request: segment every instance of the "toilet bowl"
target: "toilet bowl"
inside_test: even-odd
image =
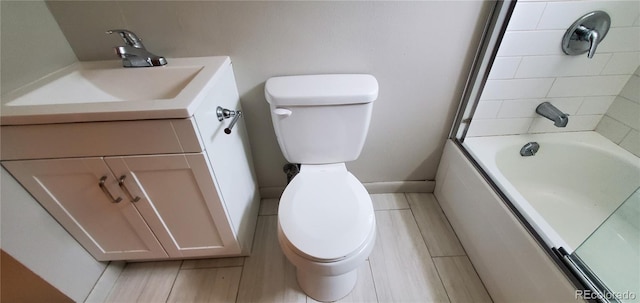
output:
[[[356,177],[347,170],[345,163],[357,159],[363,147],[368,130],[372,109],[372,105],[378,94],[378,81],[371,75],[350,74],[346,75],[316,75],[275,77],[268,80],[265,85],[265,95],[270,107],[273,125],[282,153],[289,162],[301,164],[300,172],[285,189],[280,200],[278,215],[278,239],[283,252],[287,258],[296,268],[298,284],[307,295],[319,301],[335,301],[349,294],[357,280],[357,271],[372,251],[376,235],[375,217],[370,197],[364,187]]]
[[[318,301],[335,301],[349,294],[355,285],[357,278],[357,269],[366,260],[374,246],[376,230],[375,225],[375,216],[370,197],[364,187],[346,168],[344,163],[323,165],[303,165],[300,172],[287,187],[280,200],[278,224],[278,237],[280,245],[286,257],[297,268],[297,280],[302,290],[308,295]]]

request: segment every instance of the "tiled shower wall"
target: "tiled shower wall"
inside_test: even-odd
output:
[[[627,150],[640,157],[640,66],[631,77],[620,93],[615,99],[602,119],[596,128],[596,131]]]
[[[640,1],[518,1],[508,26],[469,130],[468,136],[481,136],[566,131],[594,130],[640,64]],[[561,40],[568,27],[581,16],[595,10],[604,10],[611,16],[612,26],[604,40],[600,44],[593,59],[588,59],[586,55],[574,56],[565,55],[560,48]],[[564,112],[570,114],[569,123],[566,128],[558,128],[550,121],[535,114],[536,105],[547,100]]]

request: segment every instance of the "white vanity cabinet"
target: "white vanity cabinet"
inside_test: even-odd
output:
[[[189,257],[238,253],[239,248],[233,237],[233,232],[215,188],[210,167],[203,153],[190,154],[66,159],[9,161],[3,164],[43,206],[88,250],[99,260],[168,258]]]
[[[141,259],[166,258],[168,256],[134,205],[123,199],[117,187],[116,179],[101,158],[83,158],[79,159],[30,160],[3,162],[4,166],[41,204],[82,245],[98,260]],[[97,183],[102,177],[106,177],[104,185],[108,191],[119,197],[120,202],[115,203],[103,193]]]
[[[25,125],[3,125],[0,130],[2,164],[40,203],[63,227],[98,260],[144,260],[246,255],[250,252],[259,203],[256,180],[251,163],[251,156],[243,120],[237,123],[230,135],[223,132],[230,120],[219,122],[216,117],[216,106],[239,110],[239,99],[230,63],[221,70],[192,116],[184,118]]]

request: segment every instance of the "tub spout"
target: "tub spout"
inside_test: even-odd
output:
[[[544,102],[539,104],[536,109],[536,113],[554,122],[555,127],[565,127],[568,123],[569,118],[568,117],[569,115],[561,111],[549,102]]]

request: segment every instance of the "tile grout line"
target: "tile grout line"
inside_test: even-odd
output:
[[[484,282],[479,275],[475,267],[475,266],[471,261],[469,257],[467,255],[467,258],[472,267],[474,272],[478,278],[478,279],[483,287],[489,298],[492,302],[494,301]]]
[[[469,257],[465,254],[461,255],[449,255],[435,256],[431,256],[432,259],[439,258],[447,258],[464,257]]]
[[[372,260],[368,259],[367,264],[369,269],[369,273],[370,273],[373,285],[375,296],[376,294],[376,302],[380,302],[379,300],[378,291],[376,285],[375,277],[373,273],[373,271],[371,265],[371,261]]]
[[[242,268],[239,279],[238,280],[238,284],[236,292],[236,297],[234,301],[236,303],[238,303],[239,293],[240,295],[240,289],[241,283],[245,273],[245,269],[246,259],[248,257],[244,257]],[[255,239],[255,232],[254,234],[254,241]],[[253,248],[253,245],[252,246]]]
[[[454,255],[432,256],[430,250],[429,252],[432,262],[433,262],[440,281],[441,282],[449,300],[451,303],[451,299],[448,290],[444,286],[444,282],[440,273],[437,266],[436,267],[434,262],[436,258],[447,258],[464,257],[468,259],[472,266],[474,272],[480,281],[485,291],[489,296],[489,297],[493,302],[493,300],[489,294],[483,280],[479,276],[475,267],[468,256],[464,247],[460,241],[457,234],[454,229],[454,234],[457,241],[462,245],[460,245],[464,252],[464,254],[460,255]],[[434,195],[434,198],[436,202],[438,207],[441,209],[440,203]],[[451,226],[448,218],[445,213],[444,217],[447,223]],[[412,213],[413,218],[417,223],[417,219],[416,219],[412,209],[409,207]],[[423,243],[424,241],[428,251],[429,247],[423,237]],[[423,235],[419,225],[418,224],[418,229],[422,235]],[[405,197],[408,203],[409,198],[407,197],[405,192]],[[410,202],[408,206],[411,206]]]
[[[417,222],[413,209],[409,208],[410,211],[413,219],[415,221],[421,236],[422,240],[426,247],[430,257],[432,258],[434,257],[432,254],[431,249],[426,240],[425,239],[425,235]]]
[[[438,200],[435,196],[435,194],[433,194],[433,197],[438,207],[442,213],[446,221],[446,222],[451,228],[456,239],[460,245],[464,253],[465,254],[463,255],[468,257],[468,255],[465,248],[455,230],[449,219],[442,208],[439,201]]]
[[[493,303],[493,299],[490,294],[484,282],[478,273],[475,267],[475,266],[466,252],[466,250],[464,246],[460,240],[458,236],[450,222],[448,217],[444,213],[444,211],[441,206],[440,203],[435,195],[434,194],[434,198],[438,206],[441,210],[442,211],[447,222],[451,227],[456,238],[460,244],[461,247],[464,253],[464,255],[469,261],[474,271],[485,291]],[[442,257],[446,257],[444,256],[439,256]],[[450,257],[454,257],[456,256],[452,256]]]
[[[254,230],[251,248],[252,248],[252,250],[249,254],[249,256],[244,256],[243,258],[242,268],[239,280],[238,281],[238,286],[236,292],[236,298],[234,302],[238,303],[238,300],[240,292],[240,287],[242,284],[242,279],[244,278],[245,274],[245,267],[247,263],[247,258],[248,258],[255,252],[253,251],[256,247],[255,245],[257,234],[258,233]],[[275,214],[267,215],[260,215],[260,213],[256,219],[255,229],[256,227],[257,229],[257,221],[259,217],[272,216]],[[260,201],[260,206],[258,210],[258,214],[263,200],[262,198]],[[277,213],[274,215],[277,216]]]
[[[113,284],[109,290],[104,298],[103,303],[104,301],[104,300],[108,299],[112,291],[115,287],[117,282],[120,278],[122,275],[122,274],[128,265],[129,263],[125,261],[125,263],[124,265],[120,271],[117,278],[113,281]],[[110,261],[108,266],[107,267],[113,262],[119,262],[117,261]],[[93,287],[89,295],[90,296],[93,291]],[[104,275],[105,272],[103,270],[103,273],[101,274],[101,278],[103,274]],[[89,298],[88,297],[84,299],[86,300],[85,301]],[[96,285],[94,283],[94,289]]]
[[[433,256],[430,248],[426,240],[425,239],[425,235],[417,222],[418,221],[412,208],[411,207],[411,203],[409,203],[409,198],[407,195],[407,193],[405,193],[403,194],[409,206],[408,210],[409,209],[410,210],[412,217],[416,224],[420,233],[422,241],[425,245],[425,247],[426,247],[430,257],[433,258]]]
[[[180,271],[184,271],[183,270],[187,271],[192,270],[211,269],[231,268],[236,267],[243,267],[244,265],[244,264],[242,265],[228,265],[214,266],[196,267],[192,268],[188,268],[180,269]],[[222,257],[219,259],[223,259],[227,257]]]
[[[421,236],[422,242],[424,243],[434,268],[435,268],[439,281],[447,296],[448,301],[451,302],[451,298],[450,297],[449,292],[445,286],[441,275],[434,261],[434,258],[431,253],[429,246],[425,241],[423,232],[418,223],[412,208],[411,207],[411,203],[409,203],[409,198],[405,192],[404,196],[407,201],[412,217],[417,226]]]
[[[182,260],[181,259],[180,264],[178,267],[178,271],[177,271],[172,283],[169,293],[167,295],[167,299],[166,297],[165,302],[168,302],[169,298],[170,298],[172,293],[173,293],[175,285],[175,283],[177,280],[177,278],[180,273],[182,266],[184,262],[184,260]]]
[[[432,256],[431,259],[432,263],[434,263],[434,267],[444,290],[447,295],[448,301],[451,302],[451,297],[449,293],[449,290],[447,290],[447,287],[445,287],[440,271],[436,265]]]
[[[463,255],[459,256],[452,256],[432,257],[432,261],[436,258],[441,258],[460,257],[466,257],[467,261],[468,260],[471,265],[474,273],[475,273],[483,288],[489,297],[492,303],[493,301],[493,297],[492,299],[491,295],[487,289],[485,284],[484,282],[479,275],[476,269],[474,264],[471,262],[470,258],[466,255]],[[437,266],[436,269],[437,271]],[[445,290],[446,292],[446,287]]]
[[[253,249],[255,249],[255,245],[257,233],[258,232],[254,231],[253,236],[252,243],[251,248],[252,246],[252,251],[251,251],[249,256],[244,256],[243,264],[242,265],[242,269],[238,283],[238,288],[236,292],[236,298],[235,303],[239,303],[238,300],[240,292],[240,287],[242,283],[242,279],[244,278],[245,274],[245,268],[247,261],[246,259],[250,257],[253,253]],[[258,218],[256,218],[256,222],[257,221],[259,217],[263,217],[276,216],[277,218],[277,212],[274,214],[258,214]],[[259,208],[258,213],[260,213],[260,209],[262,205],[262,202],[266,199],[261,199]],[[257,223],[256,225],[255,229],[256,227],[257,229]]]

